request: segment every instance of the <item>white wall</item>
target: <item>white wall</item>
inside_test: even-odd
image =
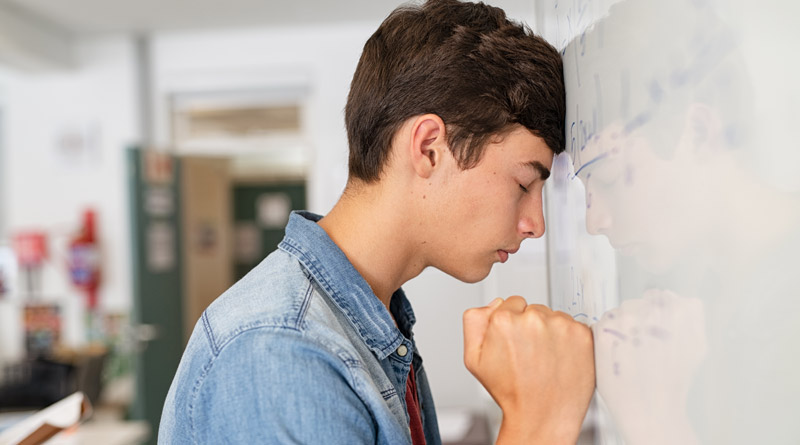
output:
[[[130,256],[127,211],[127,178],[124,160],[124,149],[137,139],[138,123],[133,47],[130,39],[110,37],[75,43],[76,66],[68,70],[27,73],[8,71],[0,78],[4,95],[3,147],[5,151],[1,173],[6,191],[2,204],[7,233],[0,235],[8,237],[21,230],[32,229],[45,230],[50,236],[51,258],[44,270],[43,285],[45,300],[63,303],[66,343],[74,345],[84,341],[83,320],[84,298],[69,284],[64,257],[67,239],[80,227],[82,211],[90,206],[98,212],[98,229],[104,255],[103,283],[99,295],[103,309],[125,310],[131,307]],[[0,358],[15,357],[22,353],[20,318],[16,314],[22,302],[17,295],[1,305],[0,342]],[[69,155],[58,142],[69,134],[85,140]]]
[[[6,147],[6,128],[5,121],[6,105],[7,85],[5,80],[7,76],[5,72],[0,67],[0,246],[3,246],[3,241],[6,230],[6,215],[7,191],[7,175],[3,174],[5,170],[6,161],[5,157]]]

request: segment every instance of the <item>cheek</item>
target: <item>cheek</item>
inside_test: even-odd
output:
[[[505,183],[498,182],[486,182],[475,197],[475,199],[470,209],[476,217],[479,214],[485,219],[495,220],[513,218],[517,211],[518,206],[522,205],[521,192]]]
[[[476,175],[465,177],[463,181],[458,185],[457,192],[459,195],[456,199],[462,203],[461,210],[465,216],[471,219],[480,218],[484,217],[496,209],[500,195],[501,189],[496,175],[490,174]]]
[[[456,189],[458,194],[452,197],[453,201],[451,204],[458,203],[457,205],[447,205],[454,210],[448,217],[456,218],[455,223],[460,227],[462,233],[469,233],[472,244],[477,241],[496,238],[496,234],[516,229],[516,216],[522,203],[520,199],[521,195],[514,182],[506,177],[505,182],[501,177],[501,173],[487,170],[464,177]]]

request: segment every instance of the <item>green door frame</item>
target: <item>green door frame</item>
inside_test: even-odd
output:
[[[136,378],[135,399],[130,414],[132,418],[147,420],[151,427],[151,437],[149,443],[155,444],[163,405],[170,385],[176,371],[184,348],[183,331],[180,195],[180,166],[177,158],[167,154],[153,152],[135,147],[127,151],[128,174],[133,278],[133,320],[134,332],[140,346],[135,365]]]

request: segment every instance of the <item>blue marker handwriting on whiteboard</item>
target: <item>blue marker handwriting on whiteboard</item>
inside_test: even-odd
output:
[[[644,111],[637,115],[630,121],[625,125],[624,130],[625,134],[629,134],[636,129],[643,126],[650,121],[651,117],[650,112]]]
[[[621,340],[626,341],[628,336],[616,330],[608,328],[603,328],[603,332],[610,334],[620,339]]]
[[[587,167],[607,157],[609,153],[602,153],[589,161],[585,163],[574,173],[573,177],[577,177],[580,173],[583,170]]]
[[[652,100],[656,104],[660,102],[663,96],[664,91],[657,79],[653,79],[649,86],[649,90],[650,96]]]

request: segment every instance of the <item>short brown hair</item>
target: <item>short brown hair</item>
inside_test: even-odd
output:
[[[352,81],[345,110],[345,118],[350,149],[349,166],[350,177],[369,182],[378,180],[388,157],[393,137],[403,122],[414,116],[430,113],[440,116],[447,127],[447,143],[462,170],[474,167],[480,161],[484,148],[491,137],[502,134],[514,124],[520,124],[544,140],[553,152],[560,153],[564,148],[565,94],[561,56],[553,47],[525,26],[508,20],[502,9],[479,3],[468,3],[455,0],[430,0],[421,5],[404,5],[393,11],[366,43]]]

